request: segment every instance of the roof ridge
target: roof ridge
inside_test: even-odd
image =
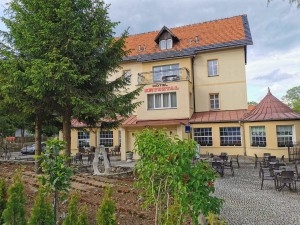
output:
[[[219,19],[215,19],[202,22],[198,22],[185,25],[178,26],[172,27],[170,28],[165,25],[162,26],[165,27],[166,27],[171,30],[174,29],[179,28],[192,26],[202,24],[214,22],[223,20],[230,19],[237,17],[240,17],[247,16],[247,14],[241,14],[239,15],[233,16],[221,18]],[[160,30],[156,30],[145,32],[139,33],[128,35],[128,37],[134,36],[147,34],[155,32],[159,32],[162,28],[158,29]]]

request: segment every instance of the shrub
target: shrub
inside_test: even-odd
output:
[[[25,212],[25,206],[24,187],[19,173],[16,173],[13,178],[13,182],[8,189],[8,198],[6,206],[6,208],[3,213],[3,217],[4,223],[6,225],[26,225]]]
[[[51,204],[46,198],[44,193],[42,189],[40,188],[38,193],[35,199],[34,205],[32,209],[31,216],[29,220],[28,225],[35,225],[39,224],[44,225],[53,225],[54,221],[53,212],[53,208]]]
[[[2,214],[6,207],[7,195],[6,183],[4,179],[1,179],[0,182],[0,224],[3,224],[3,221]]]
[[[77,225],[78,219],[78,195],[74,194],[75,195],[72,195],[70,202],[68,206],[68,211],[67,216],[64,221],[63,224],[64,225]]]
[[[81,212],[78,218],[78,222],[77,225],[89,225],[87,213],[87,209],[86,205],[81,208]]]
[[[207,215],[209,211],[218,213],[221,206],[222,200],[217,198],[212,195],[214,191],[214,187],[208,186],[208,182],[214,182],[217,176],[215,172],[208,163],[202,162],[191,163],[191,159],[195,158],[196,152],[196,142],[187,140],[180,140],[177,136],[171,137],[163,130],[153,130],[145,129],[136,135],[135,150],[141,157],[134,168],[138,176],[137,182],[135,182],[135,186],[139,187],[142,191],[142,196],[145,200],[145,206],[154,205],[156,210],[155,220],[155,224],[163,224],[164,219],[170,210],[175,210],[177,218],[171,218],[172,221],[179,221],[175,224],[182,224],[185,218],[189,217],[193,218],[194,224],[198,224],[198,217],[200,213]],[[171,206],[176,208],[170,208]]]
[[[112,191],[111,187],[107,187],[105,191],[103,200],[102,201],[97,213],[97,219],[96,217],[97,223],[97,225],[117,225],[115,213],[115,202],[111,199]]]

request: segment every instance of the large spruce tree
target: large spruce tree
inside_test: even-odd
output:
[[[2,40],[0,48],[2,58],[1,63],[2,70],[0,79],[4,81],[5,92],[10,94],[9,98],[14,99],[16,104],[20,103],[25,111],[33,112],[36,116],[36,129],[40,130],[44,115],[57,115],[61,117],[63,124],[63,136],[66,143],[65,155],[70,155],[71,131],[71,119],[76,118],[92,126],[101,120],[114,119],[113,126],[118,126],[120,121],[118,115],[125,116],[132,112],[139,103],[132,103],[140,90],[124,93],[126,81],[123,77],[113,80],[109,79],[110,75],[118,70],[120,62],[128,53],[125,48],[126,31],[118,38],[114,37],[114,29],[117,23],[111,21],[108,16],[108,7],[102,0],[54,0],[50,1],[30,0],[13,0],[9,3],[6,18],[2,18],[8,29],[8,32],[1,32]],[[105,122],[102,127],[110,125]]]

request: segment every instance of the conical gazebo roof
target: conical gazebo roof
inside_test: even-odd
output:
[[[295,112],[289,107],[274,96],[272,94],[268,88],[268,92],[267,94],[254,109],[247,114],[245,116],[243,120],[244,121],[268,121],[277,120],[275,121],[282,120],[300,120],[300,114],[299,114]]]

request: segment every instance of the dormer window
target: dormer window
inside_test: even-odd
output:
[[[160,40],[159,44],[160,46],[160,50],[171,49],[173,47],[173,43],[172,39],[168,39],[166,40]]]
[[[175,44],[180,41],[179,40],[178,37],[171,32],[168,28],[164,26],[158,34],[154,40],[159,46],[160,51],[161,50],[172,49]]]

